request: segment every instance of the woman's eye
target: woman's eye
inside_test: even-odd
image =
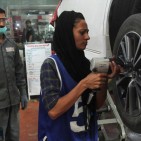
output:
[[[80,34],[83,35],[85,34],[85,31],[80,31]]]
[[[80,31],[80,33],[81,35],[88,34],[89,30],[83,30],[85,31]]]

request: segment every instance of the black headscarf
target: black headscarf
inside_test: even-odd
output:
[[[73,29],[76,19],[84,19],[84,16],[80,13],[72,11],[64,11],[59,17],[57,20],[56,26],[53,39],[53,48],[61,60],[67,70],[73,79],[77,82],[78,82],[85,77],[90,73],[90,64],[89,60],[85,57],[84,52],[85,51],[79,50],[77,49],[75,43],[73,35]]]

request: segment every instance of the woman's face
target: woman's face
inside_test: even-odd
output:
[[[86,48],[87,42],[90,38],[88,34],[88,30],[89,31],[87,26],[87,22],[86,24],[85,20],[78,20],[80,21],[76,22],[75,26],[73,28],[73,33],[76,46],[76,48],[80,50],[84,50]]]

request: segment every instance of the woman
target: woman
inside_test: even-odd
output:
[[[107,84],[108,78],[114,76],[116,70],[116,66],[113,62],[113,74],[109,75],[103,73],[95,74],[90,71],[90,64],[89,60],[85,57],[84,52],[85,47],[86,49],[87,42],[90,38],[88,34],[89,30],[88,29],[87,24],[82,14],[72,11],[64,11],[59,17],[57,21],[53,41],[53,47],[57,55],[53,55],[45,60],[41,68],[41,94],[39,110],[39,141],[43,141],[47,139],[47,141],[97,141],[97,128],[96,109],[102,106],[106,98]],[[99,89],[98,92],[94,90]]]

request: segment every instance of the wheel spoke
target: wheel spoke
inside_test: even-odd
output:
[[[140,55],[141,49],[141,37],[140,37],[137,47],[137,49],[135,53],[133,62],[135,65],[135,63],[138,59]]]
[[[121,84],[122,82],[128,78],[129,78],[128,73],[124,74],[124,76],[120,78],[116,81],[116,84],[117,86]]]
[[[141,107],[141,87],[136,83],[135,82],[133,79],[129,84],[127,89],[125,103],[125,111],[131,115],[135,114],[136,113],[140,113]]]
[[[134,81],[131,81],[128,86],[128,94],[126,95],[129,95],[129,114],[132,115],[136,105],[136,102],[134,101],[136,101],[135,88],[133,85]]]
[[[141,100],[140,102],[141,98],[141,92],[140,94],[141,90],[138,86],[134,86],[136,87],[137,97],[137,108],[139,112],[141,109]]]
[[[137,82],[135,86],[137,90],[138,95],[141,97],[141,84],[140,84]]]
[[[131,60],[133,56],[133,49],[132,51],[133,47],[132,49],[131,39],[126,35],[123,37],[125,38],[125,42],[126,52],[127,56],[126,54],[127,58],[127,61],[131,61]]]
[[[125,102],[125,111],[128,112],[129,108],[129,90],[127,89]]]
[[[119,65],[124,66],[126,62],[126,59],[125,61],[121,55],[119,57],[118,55],[117,61]]]
[[[136,59],[138,60],[134,62],[134,68],[137,69],[138,69],[141,63],[141,54],[138,59]]]
[[[120,45],[121,45],[121,47],[124,59],[127,61],[127,56],[124,44],[123,40]]]
[[[137,95],[137,105],[139,113],[140,113],[141,109],[141,97],[140,99],[139,95]]]
[[[136,93],[137,98],[136,96],[137,99],[137,108],[139,112],[141,109],[141,87],[135,83]]]

